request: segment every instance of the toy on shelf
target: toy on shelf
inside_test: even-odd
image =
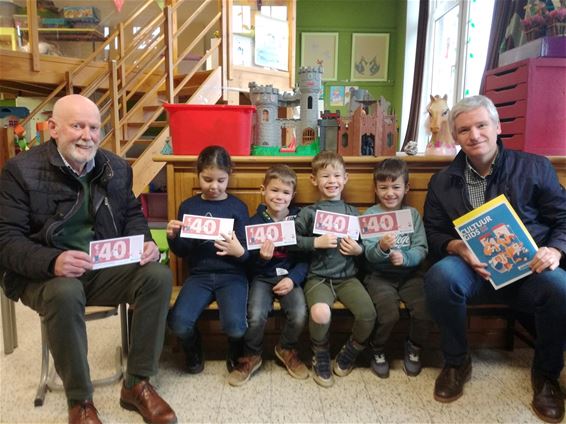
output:
[[[457,152],[456,146],[451,134],[448,121],[449,109],[447,102],[447,94],[442,97],[438,95],[434,96],[430,95],[430,101],[426,108],[428,115],[425,124],[431,135],[425,151],[425,155],[455,156]]]
[[[338,132],[337,149],[340,154],[344,156],[395,156],[397,147],[397,122],[395,114],[391,113],[390,104],[383,96],[378,100],[373,99],[367,90],[351,88],[350,117],[338,117]]]
[[[276,155],[282,153],[292,153],[309,155],[316,154],[318,135],[318,101],[321,91],[322,67],[300,67],[299,72],[299,85],[290,93],[282,93],[271,85],[258,85],[254,82],[249,83],[251,103],[257,108],[253,121],[254,125],[252,154],[261,155]],[[286,108],[300,106],[300,115],[298,119],[292,118],[280,118],[277,112],[282,107]],[[286,142],[282,144],[282,132]]]

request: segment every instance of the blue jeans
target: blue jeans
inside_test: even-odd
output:
[[[182,340],[191,340],[195,332],[196,324],[203,310],[216,298],[221,326],[229,338],[238,339],[243,337],[247,328],[246,317],[246,310],[248,291],[248,281],[245,275],[233,274],[222,274],[209,273],[203,274],[190,275],[183,285],[174,306],[168,315],[168,324],[172,332]]]
[[[431,267],[425,276],[425,292],[430,313],[441,330],[441,346],[447,365],[460,365],[468,351],[466,336],[467,312],[466,305],[471,304],[501,303],[523,312],[534,314],[537,335],[535,344],[534,369],[551,378],[558,378],[564,365],[563,351],[566,340],[566,278],[566,270],[559,268],[553,271],[545,271],[539,274],[533,274],[500,289],[496,291],[490,283],[479,276],[458,256],[448,256]]]
[[[265,328],[269,313],[272,309],[273,301],[274,297],[273,288],[276,283],[284,277],[276,277],[274,278],[255,278],[251,285],[249,302],[248,307],[248,329],[245,335],[245,355],[261,355],[263,348],[263,343]],[[303,291],[300,286],[296,286],[286,295],[278,298],[285,316],[285,323],[281,333],[280,344],[284,349],[292,349],[296,348],[299,338],[304,328],[307,317],[307,313],[306,304]]]

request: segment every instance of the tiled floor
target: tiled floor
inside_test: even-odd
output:
[[[180,355],[167,346],[162,357],[160,373],[156,381],[159,391],[177,411],[179,422],[216,423],[479,423],[516,423],[539,422],[530,410],[531,392],[529,378],[532,350],[523,348],[510,352],[486,349],[473,351],[473,375],[461,399],[451,404],[441,404],[432,399],[433,386],[441,362],[438,352],[429,352],[426,358],[427,367],[417,378],[409,378],[403,373],[399,359],[394,360],[390,379],[380,380],[366,367],[357,368],[349,376],[342,378],[336,377],[336,384],[330,389],[319,387],[312,379],[300,381],[292,379],[281,366],[268,359],[248,384],[235,389],[226,383],[227,372],[224,361],[208,361],[203,373],[195,376],[184,374],[178,365],[183,361]],[[17,309],[19,340],[19,346],[12,355],[0,354],[0,423],[65,422],[67,418],[65,399],[62,392],[48,393],[44,407],[34,408],[33,399],[39,375],[39,321],[35,313],[18,304]],[[93,378],[111,371],[114,348],[119,340],[119,319],[113,318],[89,323],[90,354]],[[121,409],[118,403],[119,383],[112,386],[96,388],[94,400],[105,423],[142,423],[141,418],[134,413]],[[562,374],[561,384],[566,387],[566,373]]]

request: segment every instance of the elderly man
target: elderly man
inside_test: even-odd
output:
[[[135,305],[127,370],[120,397],[121,407],[139,412],[147,423],[176,423],[175,413],[153,388],[148,379],[156,373],[164,338],[165,324],[171,290],[171,275],[168,268],[158,263],[159,251],[150,234],[139,204],[132,192],[132,171],[126,161],[107,151],[99,150],[101,121],[98,107],[87,98],[79,95],[69,95],[57,101],[49,121],[50,141],[17,156],[6,163],[0,178],[0,268],[4,275],[4,290],[11,299],[19,299],[42,316],[47,328],[47,337],[57,373],[62,377],[69,408],[69,423],[96,423],[100,421],[92,400],[93,391],[87,358],[87,339],[84,315],[85,305],[115,305],[125,302]],[[95,270],[88,252],[90,241],[143,234],[145,240],[140,263]]]
[[[424,210],[424,220],[430,252],[436,262],[425,275],[425,288],[429,309],[441,332],[441,346],[446,364],[435,382],[434,397],[439,402],[452,402],[462,395],[465,382],[470,379],[472,367],[466,337],[466,305],[473,303],[505,303],[520,311],[534,314],[537,334],[535,352],[531,373],[531,381],[534,394],[532,404],[533,410],[540,419],[553,423],[561,421],[564,416],[564,399],[558,381],[564,362],[563,350],[566,339],[566,273],[564,269],[566,246],[566,192],[560,184],[551,163],[544,157],[505,149],[498,136],[501,132],[497,110],[486,96],[473,96],[462,100],[451,110],[450,121],[453,137],[462,149],[448,167],[431,178]],[[479,262],[455,231],[451,221],[501,194],[506,196],[537,243],[539,248],[530,264],[532,274],[496,291],[487,280],[490,276],[487,264]]]

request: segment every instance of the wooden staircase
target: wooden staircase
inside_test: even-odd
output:
[[[169,140],[169,128],[163,103],[214,104],[221,99],[226,77],[222,67],[223,50],[226,44],[221,39],[211,37],[214,32],[225,34],[226,20],[222,12],[226,10],[226,0],[169,0],[162,13],[152,18],[150,22],[130,40],[126,34],[132,34],[136,18],[154,4],[154,0],[147,0],[133,15],[124,22],[88,57],[69,69],[54,83],[54,73],[49,73],[49,79],[44,86],[58,84],[44,100],[21,124],[24,125],[40,112],[49,102],[67,94],[78,93],[87,96],[99,106],[105,135],[100,145],[132,162],[134,180],[133,191],[137,197],[164,166],[164,162],[153,162],[152,157],[161,153]],[[25,82],[20,71],[20,87],[17,81],[10,81],[3,71],[0,79],[0,87],[10,87],[14,90],[32,83],[34,88],[41,84],[38,80],[42,72],[35,70],[33,83]],[[201,56],[186,74],[180,75],[176,72],[184,58],[189,56]],[[219,67],[205,70],[207,58],[218,56]],[[106,62],[97,61],[104,53],[107,46],[112,50]],[[45,64],[41,54],[37,60],[32,60],[32,66],[39,68]],[[12,57],[26,55],[29,64],[29,53],[9,52]],[[177,25],[181,9],[183,13],[183,25]],[[203,52],[201,46],[210,42],[210,48]],[[48,64],[53,58],[45,58],[46,66],[52,66]],[[192,12],[189,18],[185,16],[189,8]]]

